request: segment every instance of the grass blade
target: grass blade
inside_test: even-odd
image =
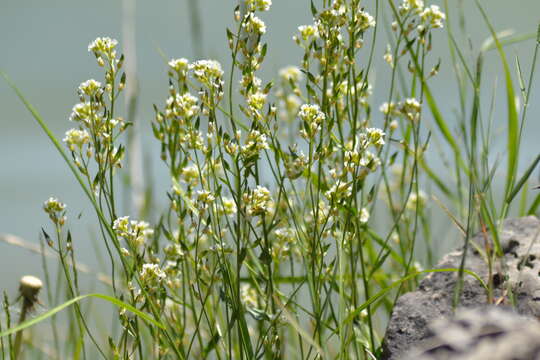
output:
[[[514,86],[506,56],[498,37],[485,12],[481,6],[478,0],[476,0],[476,4],[484,19],[491,33],[502,63],[503,67],[506,86],[507,114],[507,124],[508,128],[507,135],[507,152],[508,160],[505,190],[507,198],[511,191],[515,180],[517,170],[519,151],[519,124],[518,115],[515,98]],[[506,215],[504,212],[502,216]]]
[[[128,310],[145,321],[162,329],[166,327],[161,323],[153,319],[151,316],[120,300],[108,295],[96,293],[79,296],[69,300],[66,302],[36,317],[4,331],[0,332],[0,337],[4,337],[33,326],[45,320],[68,307],[84,299],[91,297],[98,298],[107,301],[116,306]]]

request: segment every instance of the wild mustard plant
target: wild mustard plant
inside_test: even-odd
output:
[[[154,356],[252,358],[262,356],[278,358],[297,352],[303,358],[337,356],[344,358],[368,356],[381,344],[374,323],[376,307],[361,305],[376,292],[389,284],[381,266],[389,245],[372,231],[370,221],[377,199],[376,187],[385,186],[395,225],[389,234],[400,234],[401,259],[412,258],[416,230],[413,218],[400,225],[405,209],[414,206],[419,210],[418,171],[422,94],[414,90],[397,101],[391,85],[388,102],[380,106],[385,121],[377,128],[370,99],[372,87],[369,76],[374,46],[366,47],[377,21],[356,1],[335,1],[319,10],[313,7],[314,24],[301,25],[293,39],[304,52],[300,66],[289,66],[279,71],[279,83],[265,83],[257,76],[266,56],[264,12],[270,10],[271,1],[253,0],[234,10],[235,29],[226,32],[234,63],[227,73],[216,60],[171,59],[168,63],[169,89],[163,107],[157,107],[152,127],[171,178],[168,209],[156,226],[119,213],[115,192],[115,179],[126,149],[119,141],[129,124],[116,114],[118,94],[124,89],[126,79],[122,71],[123,57],[116,54],[117,40],[99,37],[88,46],[105,72],[104,83],[91,79],[79,85],[80,104],[75,105],[70,118],[78,127],[67,131],[64,140],[95,204],[114,271],[118,261],[122,270],[112,290],[137,308],[168,324],[163,329],[147,328],[122,310],[119,314],[123,330],[119,338],[109,340],[109,351],[114,354],[135,352],[142,358],[151,352]],[[429,31],[441,27],[444,16],[437,7],[424,7],[423,2],[402,2],[394,27],[398,40],[395,50],[384,55],[394,74],[404,52],[399,46],[411,46],[407,36],[417,36],[417,48],[425,54],[429,51]],[[389,147],[398,128],[402,129],[403,171],[408,176],[400,180],[399,198],[394,199],[386,169],[394,160]],[[63,210],[51,200],[47,210],[53,222],[64,225]],[[412,262],[402,260],[388,266],[401,266],[406,275]],[[422,68],[412,70],[413,77],[425,78]],[[149,344],[143,338],[143,333],[153,339]]]

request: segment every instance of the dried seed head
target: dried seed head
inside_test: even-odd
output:
[[[36,302],[38,294],[43,285],[42,281],[38,278],[30,275],[26,275],[21,278],[20,283],[19,290],[24,299],[32,304]]]

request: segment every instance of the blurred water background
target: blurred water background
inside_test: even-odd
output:
[[[67,121],[72,107],[77,101],[76,89],[81,82],[90,78],[101,80],[103,76],[92,54],[87,53],[87,45],[98,36],[109,36],[118,39],[122,47],[122,2],[106,0],[83,1],[63,0],[0,0],[0,69],[6,72],[39,111],[59,139],[72,125]],[[47,137],[4,81],[0,82],[0,232],[19,236],[34,244],[39,244],[40,227],[51,228],[48,219],[42,210],[42,202],[52,195],[68,204],[69,225],[73,233],[77,257],[92,268],[106,271],[97,254],[102,248],[95,217],[75,179]],[[201,42],[195,47],[191,36],[191,14],[186,0],[162,0],[158,1],[135,1],[137,72],[140,93],[137,116],[142,123],[142,139],[145,156],[153,159],[144,171],[153,175],[156,200],[164,203],[170,182],[158,157],[158,150],[148,125],[153,118],[152,104],[162,106],[167,96],[166,63],[160,54],[161,50],[167,58],[184,57],[194,61],[201,51],[203,57],[217,59],[225,65],[231,62],[224,29],[233,26],[233,11],[236,1],[214,0],[198,0],[202,31]],[[308,0],[274,0],[271,11],[262,15],[267,25],[268,54],[260,75],[266,82],[275,76],[281,67],[301,62],[301,52],[291,39],[299,25],[312,23]],[[539,20],[540,4],[538,0],[485,0],[481,1],[497,31],[511,29],[518,33],[535,33]],[[18,280],[24,273],[42,275],[40,257],[24,249],[0,243],[0,289],[14,296]],[[440,30],[434,40],[433,62],[441,58],[441,73],[431,84],[446,117],[451,120],[458,105],[458,92],[451,66],[446,35]],[[497,54],[492,51],[486,60],[484,78],[487,89],[497,86],[495,125],[499,140],[495,141],[496,153],[504,156],[506,106],[504,102],[503,76]],[[520,161],[521,169],[525,168],[540,151],[537,141],[540,130],[537,86],[533,90]],[[382,60],[386,44],[384,29],[379,34],[379,45],[375,53],[376,65],[372,78],[374,88],[373,103],[375,110],[384,101],[387,89],[388,67]],[[464,1],[466,24],[472,50],[476,52],[489,33],[472,1]],[[534,45],[534,39],[505,48],[513,70],[518,56],[526,77],[529,72]],[[457,25],[457,0],[450,0],[454,9],[452,22]],[[443,218],[440,222],[441,230],[451,227],[450,220]],[[366,7],[372,14],[375,1],[365,1]],[[440,250],[455,246],[450,242],[439,245]],[[423,121],[432,122],[427,109]],[[437,167],[436,152],[432,163]],[[442,165],[438,171],[446,171]]]

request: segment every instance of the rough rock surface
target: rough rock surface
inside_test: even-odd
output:
[[[493,267],[494,298],[500,305],[510,305],[509,293],[514,295],[516,311],[520,314],[532,318],[540,318],[540,220],[533,216],[523,218],[506,220],[499,235],[504,255],[504,268],[501,268],[499,260]],[[452,313],[452,300],[457,277],[456,272],[439,272],[430,274],[420,282],[419,287],[416,291],[405,294],[399,298],[395,306],[388,326],[383,344],[384,349],[382,359],[391,360],[403,359],[407,351],[431,335],[428,325],[434,320],[449,317]],[[477,274],[487,283],[489,275],[488,266],[485,259],[476,249],[483,249],[487,234],[479,233],[472,238],[466,261],[466,268]],[[460,306],[464,308],[475,308],[487,304],[487,293],[476,278],[465,274]],[[459,268],[462,250],[448,253],[439,263],[438,268]]]
[[[510,310],[494,306],[474,309],[465,309],[457,312],[453,318],[437,320],[429,326],[431,336],[419,344],[406,356],[406,360],[479,360],[483,359],[496,360],[531,360],[540,359],[540,323],[536,320],[518,315]]]

